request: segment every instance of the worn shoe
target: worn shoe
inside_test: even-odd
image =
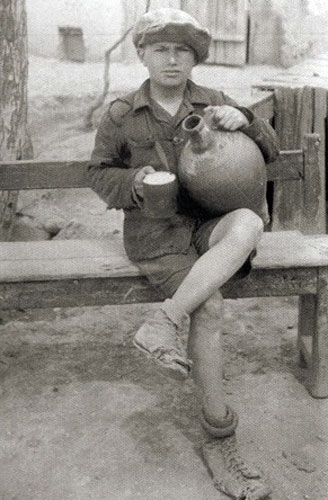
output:
[[[159,366],[168,375],[179,380],[183,380],[187,378],[191,369],[192,362],[187,358],[186,351],[183,346],[180,335],[189,327],[189,317],[186,315],[177,325],[162,308],[155,313],[154,317],[142,325],[135,335],[133,342],[135,346],[145,354]]]
[[[218,490],[237,500],[261,500],[268,499],[271,493],[271,489],[262,477],[262,473],[254,468],[250,468],[243,460],[238,453],[235,434],[228,437],[213,439],[203,445],[203,456],[206,464],[212,474],[215,486]]]

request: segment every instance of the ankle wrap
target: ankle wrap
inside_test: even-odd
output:
[[[225,418],[216,420],[215,425],[209,422],[205,414],[203,409],[202,409],[200,418],[203,428],[210,434],[214,437],[221,438],[231,436],[234,432],[238,424],[238,415],[231,407],[227,405],[227,414]]]

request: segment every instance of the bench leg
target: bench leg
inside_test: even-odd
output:
[[[303,368],[311,366],[312,339],[316,323],[315,315],[316,305],[315,295],[301,295],[299,298],[299,309],[298,332],[297,346],[298,348],[298,359],[299,365]]]
[[[318,398],[324,398],[328,397],[328,271],[325,267],[318,270],[318,290],[317,295],[308,295],[300,297],[299,308],[299,331],[298,344],[301,364],[307,363],[309,370],[309,389],[312,396]]]

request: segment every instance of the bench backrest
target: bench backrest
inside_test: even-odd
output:
[[[68,188],[83,188],[90,187],[90,183],[86,174],[87,166],[90,160],[80,161],[46,161],[26,160],[22,161],[0,162],[0,185],[2,190],[20,190],[43,189]],[[285,180],[300,180],[304,175],[304,154],[302,150],[281,152],[277,160],[273,163],[267,165],[267,169],[268,181]]]
[[[297,150],[281,151],[277,160],[273,163],[267,165],[268,191],[273,230],[292,229],[302,230],[308,233],[325,232],[320,217],[320,211],[319,202],[322,191],[322,181],[319,169],[319,134],[305,134],[304,139],[304,148]],[[86,173],[89,160],[81,161],[50,161],[22,160],[18,161],[0,162],[0,189],[4,191],[9,190],[21,190],[71,188],[85,188],[90,186]],[[266,98],[251,107],[257,114],[269,120],[273,118],[272,99]],[[286,190],[289,194],[288,186],[296,183],[301,187],[297,190],[291,189],[286,203]],[[300,192],[302,198],[300,202]]]

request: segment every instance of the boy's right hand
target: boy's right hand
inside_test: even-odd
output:
[[[134,183],[133,186],[134,190],[138,197],[143,198],[143,181],[146,175],[155,172],[155,170],[152,166],[148,165],[146,166],[141,168],[137,173],[134,179]]]

